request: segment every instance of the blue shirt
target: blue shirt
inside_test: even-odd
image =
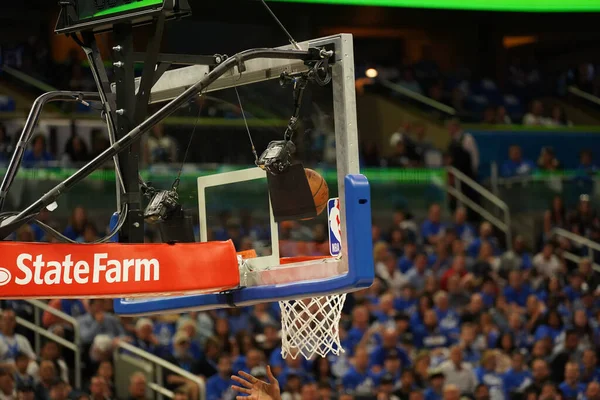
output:
[[[586,389],[585,385],[581,383],[577,383],[575,387],[574,388],[568,385],[567,382],[562,382],[559,386],[560,391],[561,391],[567,400],[576,399],[580,396],[584,395]]]
[[[500,253],[497,241],[495,238],[491,238],[483,239],[478,237],[473,240],[467,249],[467,253],[470,257],[477,258],[480,250],[481,244],[485,241],[490,243],[493,249],[494,254],[498,255]]]
[[[524,252],[526,253],[524,253],[520,255],[522,263],[521,268],[523,270],[529,270],[533,266],[532,262],[532,258],[530,253]]]
[[[363,331],[357,328],[353,327],[348,332],[345,341],[344,341],[347,345],[346,349],[348,349],[352,352],[354,351],[353,350],[358,344],[359,343],[366,332],[366,330]]]
[[[582,297],[582,293],[581,292],[576,290],[572,287],[569,285],[565,287],[563,291],[565,295],[569,300],[571,302],[573,302]]]
[[[436,307],[434,309],[437,315],[438,319],[438,325],[440,328],[452,333],[459,333],[460,329],[460,318],[456,312],[450,309],[443,311]]]
[[[475,375],[478,383],[483,383],[488,387],[490,394],[490,398],[495,399],[504,397],[504,393],[503,378],[500,374],[493,371],[487,370],[480,366],[474,370]]]
[[[418,291],[422,291],[424,288],[425,282],[427,278],[432,272],[425,270],[422,274],[418,272],[416,268],[412,268],[405,276],[409,284]]]
[[[532,381],[532,377],[530,372],[525,370],[521,371],[516,371],[511,368],[505,373],[503,377],[505,393],[506,398],[509,399],[511,392],[517,392],[521,393],[524,392],[526,387],[530,385]]]
[[[401,272],[405,274],[406,273],[413,268],[414,264],[414,260],[412,260],[406,257],[407,256],[402,256],[398,261],[398,268]]]
[[[533,293],[528,285],[524,283],[518,291],[510,286],[505,287],[503,292],[508,304],[515,303],[522,307],[526,307],[527,298]]]
[[[370,368],[374,366],[384,366],[385,357],[389,350],[380,345],[374,349],[374,351],[370,354],[369,367]],[[411,361],[405,350],[397,346],[396,350],[398,354],[398,357],[401,362],[402,368],[406,368],[411,365]]]
[[[506,177],[525,176],[531,174],[535,168],[535,166],[532,161],[526,160],[521,160],[520,162],[516,162],[511,160],[507,160],[502,164],[501,171],[501,176]]]
[[[441,223],[437,222],[437,223],[431,221],[427,219],[422,223],[421,228],[421,235],[423,239],[427,241],[428,237],[433,235],[434,236],[438,235],[441,231],[443,227]]]
[[[404,313],[408,315],[413,315],[417,310],[417,303],[418,303],[417,299],[406,299],[403,297],[399,297],[394,299],[394,307],[395,309]]]
[[[357,371],[353,365],[344,376],[342,379],[342,385],[344,389],[349,390],[353,390],[363,392],[371,391],[374,387],[374,383],[373,379],[367,371],[364,374]]]
[[[434,349],[438,348],[449,347],[453,342],[448,331],[445,330],[438,327],[431,331],[426,329],[422,324],[419,328],[413,329],[414,339],[414,343],[417,348]]]
[[[547,325],[540,325],[536,330],[534,334],[534,341],[536,341],[546,338],[544,337],[549,337],[554,344],[557,338],[562,334],[563,330],[562,328],[553,328]]]
[[[48,162],[54,160],[51,154],[47,152],[43,152],[38,158],[34,153],[33,150],[27,150],[24,154],[22,160],[22,165],[26,168],[30,168],[42,166],[45,166]]]
[[[591,382],[599,382],[600,384],[600,368],[595,368],[592,372],[591,374],[586,374],[584,368],[581,368],[580,373],[580,378],[581,382],[585,384],[589,384]]]
[[[220,375],[216,374],[209,378],[206,383],[206,400],[221,400],[228,392],[235,393],[231,387],[235,383],[230,379],[223,379]]]
[[[441,400],[443,399],[442,395],[437,393],[431,387],[427,389],[426,389],[424,393],[424,400]]]
[[[454,229],[456,233],[458,238],[466,242],[467,243],[469,243],[475,239],[476,235],[475,229],[469,224],[468,223],[465,223],[461,224],[456,224],[454,225]]]

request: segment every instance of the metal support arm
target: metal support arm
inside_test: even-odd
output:
[[[75,185],[91,174],[112,157],[127,149],[133,143],[144,134],[183,105],[201,93],[219,78],[229,71],[236,67],[239,69],[243,68],[244,62],[249,60],[261,58],[280,59],[291,59],[311,61],[315,54],[309,50],[288,50],[263,48],[247,50],[239,53],[220,64],[211,72],[186,90],[132,130],[95,158],[68,178],[59,184],[16,216],[8,218],[0,222],[0,239],[4,239],[19,227],[32,219],[45,207],[53,202],[63,193],[69,190]]]
[[[2,211],[7,195],[20,167],[24,153],[32,137],[44,106],[48,103],[58,101],[70,101],[74,102],[91,101],[101,101],[99,93],[66,91],[52,91],[39,96],[34,102],[18,141],[14,152],[0,186],[0,212]]]

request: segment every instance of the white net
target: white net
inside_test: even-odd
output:
[[[306,359],[310,359],[317,354],[324,358],[330,353],[337,355],[344,351],[340,343],[339,328],[341,313],[347,294],[338,294],[299,300],[293,300],[279,301],[282,318],[282,358],[289,356],[296,358],[298,354],[302,354]]]

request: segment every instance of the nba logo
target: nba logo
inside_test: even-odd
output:
[[[328,210],[329,232],[329,248],[331,256],[336,257],[341,254],[341,232],[340,209],[339,198],[333,198],[328,201]]]

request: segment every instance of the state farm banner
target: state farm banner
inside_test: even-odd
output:
[[[91,245],[81,244],[55,244],[12,242],[0,242],[0,299],[33,298],[133,297],[223,291],[239,286],[239,271],[235,249],[231,241],[220,242],[175,244],[119,244],[115,243]]]

